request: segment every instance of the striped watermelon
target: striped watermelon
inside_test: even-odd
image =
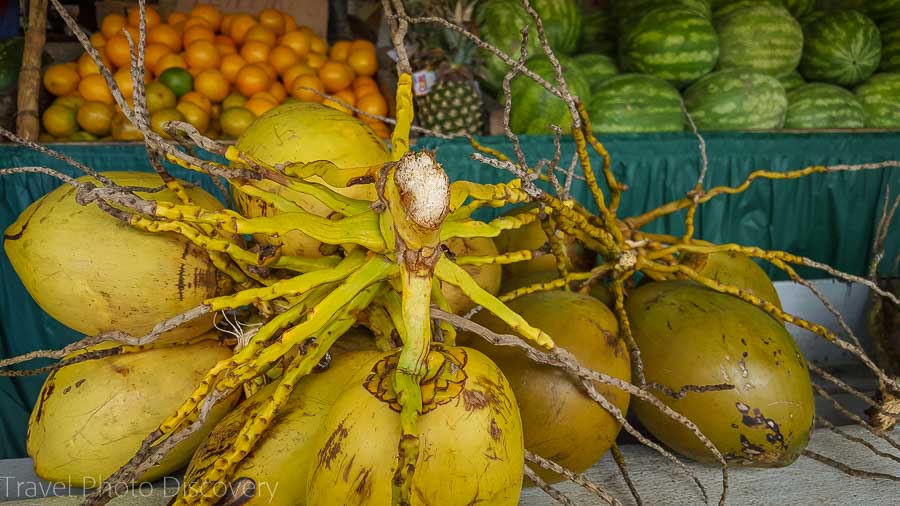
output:
[[[812,12],[815,5],[815,0],[783,0],[784,5],[791,13],[795,18],[800,19]]]
[[[900,17],[887,20],[881,23],[880,27],[880,32],[882,44],[882,49],[881,60],[879,70],[883,72],[893,72],[900,71]]]
[[[789,129],[825,129],[848,128],[863,128],[865,116],[862,104],[854,94],[842,87],[823,83],[812,83],[800,87],[788,93],[788,107],[785,119],[784,128]]]
[[[579,47],[579,52],[586,52],[606,54],[611,56],[615,54],[615,24],[609,10],[603,9],[594,9],[585,13],[583,17],[581,40]]]
[[[867,0],[865,3],[865,7],[864,12],[874,20],[880,22],[896,16],[900,13],[900,0]]]
[[[711,8],[712,0],[611,0],[610,5],[615,18],[619,20],[623,20],[637,14],[643,14],[655,8],[665,6],[678,5],[690,8],[702,14],[707,18],[711,18]]]
[[[784,88],[776,77],[749,69],[738,68],[717,71],[702,78],[687,89],[684,93],[685,106],[700,130],[752,130],[781,128],[788,104]]]
[[[717,18],[715,25],[719,38],[720,48],[719,68],[747,67],[775,75],[783,75],[796,69],[803,52],[803,32],[801,26],[784,7],[758,3],[732,11],[729,15]]]
[[[692,9],[676,6],[655,8],[626,27],[623,25],[619,40],[619,50],[620,62],[624,70],[654,75],[667,80],[680,87],[690,83],[706,74],[714,68],[719,52],[719,43],[711,22],[703,15]]]
[[[861,82],[873,74],[879,65],[881,54],[881,41],[878,29],[873,21],[858,11],[848,10],[836,10],[814,15],[804,27],[804,48],[799,70],[807,80],[820,81],[846,86],[851,86]]]
[[[729,16],[735,11],[750,6],[755,6],[761,4],[767,4],[778,7],[784,7],[783,0],[713,0],[712,5],[712,17],[715,24],[721,19]]]
[[[551,132],[550,125],[554,124],[560,127],[566,133],[571,132],[572,120],[567,106],[563,101],[526,76],[518,75],[511,81],[510,92],[512,99],[512,108],[510,118],[510,126],[513,132],[523,134],[545,134]],[[571,57],[559,56],[566,82],[572,94],[582,99],[586,106],[590,107],[590,88],[587,78]],[[528,59],[525,66],[553,84],[556,80],[553,67],[546,56],[540,55]]]
[[[783,75],[778,78],[784,87],[788,92],[806,84],[806,82],[801,75],[796,70],[787,74]]]
[[[488,0],[482,4],[476,15],[476,19],[481,37],[487,42],[495,46],[514,58],[518,57],[521,44],[520,30],[523,26],[530,25],[528,52],[531,56],[543,54],[533,20],[525,10],[520,0]],[[581,11],[577,0],[532,0],[531,4],[541,17],[549,43],[555,51],[565,54],[573,53],[577,48],[580,38],[582,19]],[[480,53],[485,62],[485,72],[483,83],[487,88],[495,91],[499,90],[503,79],[509,68],[502,60],[487,52]]]
[[[616,65],[612,58],[602,54],[592,53],[585,53],[572,57],[589,81],[592,95],[594,93],[601,82],[619,73]]]
[[[817,0],[815,6],[814,10],[817,11],[844,9],[850,9],[862,11],[867,1],[868,0]]]
[[[865,126],[869,128],[889,128],[893,129],[900,128],[900,73],[880,73],[874,75],[857,87],[856,93],[862,104],[865,112]]]
[[[606,79],[592,95],[589,111],[594,133],[627,133],[683,130],[685,121],[678,90],[665,80],[652,76],[640,74],[624,74]]]

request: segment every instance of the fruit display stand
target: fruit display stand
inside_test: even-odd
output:
[[[760,182],[741,199],[724,198],[702,208],[698,221],[698,237],[719,242],[735,241],[767,248],[788,249],[858,275],[865,274],[873,233],[886,190],[900,188],[900,172],[890,170],[813,176],[799,181]],[[819,164],[863,163],[895,159],[900,132],[830,132],[795,134],[779,133],[705,133],[709,161],[708,186],[740,183],[751,171],[763,168],[779,171]],[[680,196],[694,184],[702,160],[695,135],[685,134],[616,135],[601,138],[613,156],[615,175],[638,191],[628,192],[621,205],[626,214],[653,207]],[[844,502],[889,497],[892,481],[848,480],[839,472],[806,458],[786,470],[745,469],[732,471],[732,499],[737,504],[766,503],[776,500],[799,504]],[[11,356],[35,349],[55,348],[80,337],[51,319],[34,304],[4,256],[0,263],[0,282],[5,287],[0,302],[0,342],[4,343],[3,356]],[[701,499],[682,474],[651,451],[632,444],[623,448],[634,477],[646,500],[669,504],[695,504]],[[2,397],[0,455],[8,459],[24,456],[25,429],[30,410],[42,383],[42,376],[0,379]],[[129,169],[151,171],[144,146],[136,143],[65,143],[52,147],[101,171]],[[501,181],[505,175],[470,159],[468,141],[419,138],[416,146],[434,150],[452,178],[483,182]],[[14,175],[0,179],[0,225],[4,230],[29,203],[58,186],[55,180],[43,177]],[[869,391],[875,386],[870,380],[855,380],[853,361],[807,333],[795,332],[794,336],[807,358],[838,373],[853,385]],[[859,335],[865,335],[866,290],[822,279],[815,284],[836,304]],[[819,431],[813,438],[811,449],[838,458],[849,465],[866,463],[868,470],[898,475],[898,466],[880,463],[874,467],[865,449],[848,443],[829,431]],[[807,291],[789,282],[777,281],[786,310],[838,327]],[[48,166],[76,176],[76,171],[62,163],[18,146],[0,144],[0,168],[20,166]],[[611,459],[607,456],[587,474],[607,485],[617,497],[629,497]],[[28,460],[0,462],[0,476],[10,477],[6,484],[34,480]],[[521,138],[525,152],[546,157],[553,152],[553,138],[537,136]],[[172,167],[172,174],[201,186],[222,199],[223,195],[207,177]],[[690,464],[714,498],[717,492],[716,468]],[[118,503],[165,504],[165,490],[157,487],[152,497],[125,496]],[[554,501],[536,489],[523,491],[522,504],[550,504]],[[681,221],[678,216],[660,221],[658,231],[680,233]],[[886,256],[892,259],[900,248],[900,234],[893,233],[886,244]],[[505,138],[480,138],[483,145],[509,152]],[[572,194],[581,201],[589,201],[583,181],[575,180]],[[592,503],[574,486],[560,487],[572,497]],[[801,226],[788,230],[776,225],[785,215]],[[29,492],[6,489],[6,498],[29,498]],[[858,427],[848,427],[848,434],[872,439]],[[572,146],[564,141],[561,151],[565,160],[573,154]],[[828,403],[819,403],[820,413],[828,413]],[[841,397],[851,408],[861,407]],[[58,499],[62,504],[75,499]]]

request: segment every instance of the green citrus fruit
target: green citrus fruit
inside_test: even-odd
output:
[[[167,122],[172,121],[184,121],[185,119],[181,112],[173,107],[154,111],[150,115],[150,119],[151,129],[158,134],[167,139],[171,139],[171,136],[163,129],[163,125]]]
[[[237,138],[255,121],[256,117],[251,111],[242,107],[235,107],[223,111],[219,119],[223,137],[228,138]]]
[[[159,81],[167,86],[174,92],[176,96],[180,96],[188,92],[193,90],[193,78],[189,72],[186,69],[178,67],[171,67],[164,71],[159,77]]]
[[[147,106],[149,112],[175,107],[177,100],[175,93],[167,86],[160,82],[156,81],[148,84],[145,90],[146,92]]]

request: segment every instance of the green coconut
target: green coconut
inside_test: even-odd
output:
[[[781,309],[781,303],[777,292],[772,282],[761,267],[749,257],[740,253],[723,251],[706,254],[691,253],[684,255],[681,259],[681,263],[696,271],[703,276],[717,281],[723,284],[737,287],[773,304]]]
[[[792,463],[807,445],[814,423],[814,399],[806,361],[784,326],[762,310],[733,296],[708,289],[692,281],[651,282],[632,291],[626,303],[635,340],[639,346],[648,382],[657,382],[676,391],[687,385],[731,384],[733,389],[718,392],[688,393],[679,400],[660,394],[663,402],[695,423],[733,466],[780,467]],[[702,462],[715,462],[714,457],[691,432],[647,403],[638,401],[633,404],[635,415],[651,434],[678,453]]]
[[[529,250],[534,251],[543,248],[548,241],[539,221],[535,221],[517,229],[504,231],[496,238],[495,242],[500,253],[505,253],[523,250]],[[596,264],[596,253],[590,250],[574,237],[567,236],[557,231],[561,239],[566,255],[567,268],[571,271],[587,271]],[[503,269],[504,276],[515,276],[531,272],[556,270],[556,258],[552,255],[546,254],[525,262],[521,262],[505,265]],[[504,215],[516,215],[532,209],[535,205],[526,205],[514,209]]]

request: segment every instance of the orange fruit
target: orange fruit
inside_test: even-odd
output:
[[[274,108],[277,104],[274,102],[264,98],[252,97],[242,106],[254,113],[257,117]]]
[[[285,100],[287,96],[287,92],[285,86],[279,81],[275,81],[270,88],[269,91],[275,99],[276,99],[277,103],[281,103]]]
[[[77,71],[80,77],[83,78],[88,75],[93,74],[99,74],[100,72],[98,68],[89,54],[85,51],[77,61]],[[100,51],[101,60],[107,68],[111,68],[111,64],[105,54],[105,51]]]
[[[181,112],[173,107],[155,111],[150,114],[150,126],[152,130],[161,136],[166,139],[172,139],[168,132],[164,130],[164,124],[171,121],[184,121],[185,119]]]
[[[121,68],[114,73],[113,77],[125,99],[130,103],[133,101],[134,83],[129,68]]]
[[[200,133],[204,133],[209,128],[211,113],[202,109],[200,106],[190,102],[180,102],[175,108],[184,116],[185,120],[197,129]]]
[[[142,141],[144,138],[142,133],[120,112],[116,112],[113,118],[111,126],[111,134],[113,139],[127,141]]]
[[[366,49],[357,49],[352,52],[349,57],[348,62],[349,65],[357,75],[370,76],[374,75],[377,71],[377,62],[375,53]]]
[[[209,21],[204,18],[200,17],[189,16],[185,21],[184,28],[185,30],[189,28],[196,27],[203,27],[208,29],[212,31],[216,31],[214,27]]]
[[[245,34],[244,41],[246,43],[250,41],[257,41],[262,42],[269,46],[274,46],[277,40],[277,36],[275,32],[269,28],[260,24],[257,24],[249,29]]]
[[[386,99],[378,93],[371,93],[357,98],[356,108],[370,114],[380,116],[386,116],[388,111]]]
[[[258,40],[247,40],[240,49],[240,54],[248,63],[265,62],[269,57],[272,47]]]
[[[77,110],[76,120],[78,124],[84,131],[97,136],[105,136],[109,134],[111,125],[115,110],[113,106],[109,104],[100,102],[86,102]]]
[[[172,52],[180,52],[182,45],[182,37],[177,30],[168,24],[160,24],[147,31],[147,42],[161,44],[170,48]]]
[[[190,12],[190,17],[198,17],[204,19],[209,22],[210,26],[215,30],[219,28],[221,21],[222,15],[216,7],[209,4],[205,4],[201,3],[196,5]]]
[[[191,26],[193,27],[186,28],[183,37],[183,43],[185,48],[189,47],[194,42],[200,40],[205,40],[212,43],[215,39],[214,32],[209,28],[205,26]]]
[[[172,28],[180,35],[183,36],[185,29],[186,20],[173,24],[171,24]]]
[[[284,19],[285,32],[289,32],[294,30],[298,27],[296,21],[292,15],[285,12],[281,12],[282,16]]]
[[[226,13],[222,15],[222,16],[219,28],[220,33],[228,35],[232,23],[236,15],[232,13]]]
[[[216,35],[214,41],[215,44],[221,46],[228,46],[234,50],[230,52],[236,52],[236,45],[233,40],[229,37],[225,35]]]
[[[85,100],[77,94],[74,94],[56,98],[52,103],[52,105],[62,105],[73,108],[77,110],[80,106],[84,104]]]
[[[207,97],[214,102],[220,102],[229,94],[229,85],[222,73],[218,70],[214,69],[208,69],[203,71],[194,78],[194,89]]]
[[[219,120],[222,130],[223,137],[234,138],[239,137],[256,119],[255,115],[250,111],[242,107],[234,107],[223,111]]]
[[[177,100],[176,94],[168,87],[159,81],[155,81],[148,84],[145,89],[146,95],[147,108],[149,112],[153,112],[162,109],[175,107]]]
[[[135,26],[127,25],[121,30],[128,32],[131,37],[133,42],[137,45],[139,41],[140,35],[139,28]]]
[[[315,75],[315,69],[304,63],[298,63],[285,70],[281,77],[286,88],[290,89],[293,80],[300,75]]]
[[[353,89],[355,95],[357,100],[367,95],[372,94],[380,94],[380,88],[376,85],[363,84]]]
[[[304,33],[309,37],[311,38],[316,36],[316,34],[314,30],[308,26],[302,25],[304,26],[300,26],[296,29]]]
[[[187,20],[188,16],[185,12],[172,12],[167,19],[167,23],[170,25],[175,25],[179,23],[179,22],[183,22]]]
[[[111,104],[115,103],[113,97],[103,77],[99,74],[91,74],[81,79],[78,86],[78,90],[82,97],[87,101],[94,101]]]
[[[279,74],[281,74],[290,67],[298,63],[300,59],[298,55],[290,48],[286,46],[280,45],[273,48],[269,54],[268,61],[275,67]]]
[[[310,43],[310,48],[312,52],[318,53],[323,55],[327,53],[328,49],[327,42],[326,44],[325,40],[318,36],[312,36]]]
[[[222,57],[220,66],[220,70],[225,78],[230,83],[234,83],[238,73],[241,68],[247,64],[246,60],[238,54],[227,54]]]
[[[351,53],[357,50],[363,49],[368,50],[375,54],[376,48],[374,44],[368,40],[362,39],[357,39],[352,42],[350,50]]]
[[[346,62],[348,59],[350,53],[351,43],[350,41],[342,40],[334,43],[331,47],[328,54],[330,59],[339,62]]]
[[[236,93],[231,93],[222,101],[221,108],[223,111],[233,107],[242,107],[247,100],[247,98],[240,94]]]
[[[235,85],[238,91],[245,96],[251,96],[259,92],[267,90],[271,87],[271,84],[274,80],[266,69],[258,64],[248,64],[239,70],[235,81]]]
[[[360,75],[355,78],[351,85],[351,89],[355,90],[360,87],[365,86],[371,86],[378,87],[377,83],[372,77],[368,76]]]
[[[42,79],[44,87],[55,96],[62,96],[71,94],[78,89],[80,78],[79,72],[63,64],[57,64],[49,67],[45,72]]]
[[[190,103],[200,108],[208,114],[211,113],[212,107],[212,102],[208,97],[195,91],[191,91],[186,93],[179,98],[179,103]]]
[[[205,69],[218,68],[221,58],[218,50],[212,42],[205,40],[197,40],[187,47],[185,54],[185,58],[190,68]]]
[[[310,43],[309,37],[304,33],[299,31],[291,31],[286,33],[280,38],[279,43],[290,48],[300,57],[306,55],[310,49],[309,47]]]
[[[194,67],[188,67],[187,70],[190,75],[191,75],[192,79],[196,78],[196,76],[200,74],[204,69],[202,69]]]
[[[130,47],[126,38],[123,34],[120,33],[108,39],[104,51],[111,62],[118,67],[126,67],[130,65],[131,58]]]
[[[291,88],[291,95],[300,100],[312,102],[322,102],[324,97],[304,88],[311,88],[316,90],[321,93],[324,93],[325,89],[319,78],[313,75],[299,75],[293,82]]]
[[[149,29],[161,23],[161,17],[157,10],[153,7],[148,5],[145,10],[146,26]],[[128,25],[135,27],[139,27],[140,19],[140,8],[136,6],[129,9],[127,15]],[[137,42],[137,37],[134,41]]]
[[[237,51],[234,45],[222,44],[216,43],[215,45],[219,52],[220,56],[224,56],[230,54],[237,54]]]
[[[61,105],[52,105],[43,112],[41,120],[45,130],[50,134],[56,137],[66,137],[73,134],[78,131],[76,117],[77,113],[75,109]]]
[[[104,35],[100,32],[96,32],[90,36],[90,41],[91,45],[96,48],[100,48],[104,47],[106,43],[106,39]]]
[[[235,42],[239,44],[244,42],[245,37],[250,28],[251,28],[257,24],[256,20],[251,16],[247,14],[238,14],[233,19],[228,33]]]
[[[391,133],[389,127],[383,122],[379,120],[374,120],[369,118],[363,117],[359,118],[376,133],[379,137],[384,139],[389,138]]]
[[[255,99],[253,98],[261,99],[276,103],[278,102],[277,98],[269,91],[264,91],[255,94],[248,99]]]
[[[326,61],[318,70],[317,75],[322,82],[326,90],[331,93],[349,88],[355,76],[351,68],[346,64],[333,61]]]
[[[279,35],[285,33],[285,21],[280,11],[272,8],[265,8],[258,13],[259,24],[269,29]]]
[[[262,62],[257,62],[256,64],[269,73],[270,77],[273,81],[277,79],[278,75],[277,71],[274,66],[270,63],[266,61]]]
[[[109,39],[118,34],[120,31],[127,23],[125,16],[117,13],[113,13],[104,17],[101,23],[100,30],[103,36],[107,39]]]
[[[325,56],[319,53],[310,53],[306,55],[306,63],[311,67],[317,69],[321,67],[328,60]]]
[[[173,53],[170,47],[157,43],[151,43],[146,46],[144,52],[144,58],[145,68],[154,68],[159,61],[165,56]]]
[[[184,58],[178,54],[169,53],[160,58],[152,68],[155,75],[158,76],[162,74],[166,69],[174,67],[187,68],[188,66]]]
[[[350,106],[355,106],[355,96],[350,90],[342,90],[331,94],[334,98],[343,102]],[[353,114],[353,110],[334,100],[326,99],[322,103],[326,106],[346,113],[351,115]]]

